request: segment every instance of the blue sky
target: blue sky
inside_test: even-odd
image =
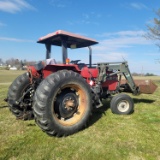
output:
[[[111,62],[127,60],[129,64],[131,72],[146,73],[148,72],[160,75],[160,63],[156,63],[156,59],[160,59],[160,51],[154,43],[144,38],[144,36],[147,31],[146,25],[152,25],[153,19],[156,16],[154,12],[160,7],[159,0],[91,0],[82,0],[78,1],[72,0],[0,0],[0,57],[4,60],[11,58],[15,58],[23,60],[25,59],[30,60],[41,60],[45,59],[45,48],[43,44],[36,43],[40,37],[57,30],[63,30],[83,35],[97,40],[99,44],[92,47],[93,53],[93,62]],[[83,49],[73,50],[68,49],[69,58],[74,60],[76,59],[80,59],[84,62],[88,63],[88,48]],[[61,48],[56,47],[52,47],[52,55],[56,60],[61,61]]]

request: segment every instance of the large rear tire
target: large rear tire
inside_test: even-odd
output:
[[[48,134],[52,136],[56,136],[58,137],[70,135],[80,130],[86,126],[88,120],[91,113],[92,108],[91,91],[89,86],[86,82],[79,74],[72,71],[62,70],[48,76],[45,80],[41,83],[36,91],[34,99],[35,99],[35,101],[33,107],[35,118],[35,120],[39,127]]]
[[[8,91],[7,100],[10,110],[16,117],[17,119],[28,120],[33,119],[33,112],[31,107],[26,109],[25,111],[24,106],[20,106],[20,104],[16,104],[16,100],[17,102],[27,90],[30,86],[30,82],[29,77],[27,73],[25,73],[21,75],[16,78],[10,86]],[[22,99],[25,101],[30,98],[29,95],[24,95],[26,96]]]

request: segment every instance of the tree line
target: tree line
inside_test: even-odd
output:
[[[13,66],[17,68],[18,70],[24,68],[25,66],[32,65],[36,63],[36,61],[30,61],[25,59],[23,60],[16,59],[14,58],[10,58],[6,60],[3,60],[1,57],[0,59],[0,65],[1,67],[5,67],[7,69],[9,67],[13,67]]]
[[[10,69],[9,68],[8,66],[12,66],[11,67],[15,66],[18,70],[25,69],[26,66],[32,65],[38,62],[34,61],[22,60],[20,60],[13,58],[8,59],[4,61],[3,62],[2,58],[0,58],[0,66],[2,66],[6,69]],[[155,76],[155,74],[151,73],[147,73],[145,74],[133,72],[132,75],[135,76]],[[60,63],[59,61],[58,63]]]
[[[160,47],[160,9],[156,10],[158,11],[155,11],[156,16],[153,20],[152,26],[151,24],[150,26],[148,25],[147,24],[148,32],[146,35],[146,38],[153,40],[158,47]]]
[[[157,76],[155,74],[151,73],[145,73],[145,74],[133,72],[132,75],[133,76]]]

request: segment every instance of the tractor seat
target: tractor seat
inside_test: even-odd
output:
[[[56,64],[56,60],[52,58],[48,59],[46,59],[46,65],[51,65]]]
[[[36,63],[33,65],[37,71],[39,71],[45,67],[44,63],[42,61],[38,61],[40,62]]]
[[[77,64],[79,69],[81,70],[82,68],[88,66],[84,63],[79,63]]]

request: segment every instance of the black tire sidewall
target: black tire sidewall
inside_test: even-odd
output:
[[[133,113],[134,109],[134,103],[131,97],[125,94],[121,94],[114,96],[111,101],[110,106],[112,113],[116,114],[125,115]],[[129,103],[129,107],[127,111],[123,112],[121,112],[118,108],[118,104],[122,101],[124,100],[127,101]]]
[[[28,76],[27,73],[24,73],[24,74],[17,77],[13,82],[9,88],[8,94],[8,98],[14,100],[18,100],[22,95],[25,89],[30,85],[30,81]],[[14,92],[14,94],[9,93],[11,92]]]
[[[91,100],[89,100],[89,96],[87,96],[87,93],[90,94],[86,88],[86,85],[80,81],[78,80],[80,79],[74,79],[74,81],[72,77],[69,78],[65,81],[65,83],[62,81],[63,82],[58,85],[61,86],[62,86],[66,84],[66,83],[70,83],[71,81],[71,83],[76,85],[80,85],[83,90],[85,90],[86,93],[87,91],[86,95],[88,104],[86,104],[86,109],[82,119],[80,119],[82,120],[78,122],[72,126],[67,126],[67,127],[59,125],[61,126],[59,126],[61,130],[63,127],[63,129],[68,131],[70,130],[71,132],[74,128],[75,130],[77,126],[81,127],[85,122],[90,113],[90,107],[87,107],[92,105],[89,103]],[[57,121],[55,121],[53,116],[51,115],[53,114],[48,115],[53,117],[52,118],[50,117],[52,121],[52,123],[56,122],[57,124]],[[47,106],[53,105],[53,101],[51,96],[50,99],[50,105]],[[51,113],[54,111],[50,108],[52,107],[47,108],[51,111],[47,113]],[[54,89],[53,88],[52,93],[54,93]],[[54,87],[57,88],[58,88],[58,86]],[[54,94],[53,94],[54,96],[56,95]]]
[[[49,76],[42,82],[37,91],[35,95],[40,94],[44,95],[44,93],[40,92],[42,91],[46,84],[50,84],[46,81],[50,81],[51,79],[56,82],[51,86],[47,86],[51,88],[49,93],[45,93],[48,95],[45,95],[47,98],[44,102],[47,104],[43,103],[43,105],[44,111],[41,111],[41,114],[43,114],[43,118],[47,120],[48,122],[46,131],[49,135],[50,132],[48,131],[55,131],[57,134],[57,136],[63,136],[72,134],[83,128],[85,125],[91,113],[92,107],[91,95],[91,91],[89,86],[83,78],[76,73],[72,71],[62,71],[64,70],[57,72]],[[53,105],[54,103],[54,99],[56,96],[59,89],[66,85],[71,84],[78,85],[85,93],[86,98],[87,96],[87,101],[85,113],[84,113],[82,118],[77,123],[70,126],[65,126],[60,123],[57,119],[53,113],[54,111]],[[59,78],[63,72],[68,72],[70,76],[67,76],[62,79]],[[42,125],[41,129],[44,130]],[[36,120],[40,120],[39,118]],[[41,110],[39,109],[38,109],[39,111]]]
[[[18,105],[13,104],[13,100],[14,101],[20,100],[19,99],[22,95],[24,91],[30,84],[30,82],[29,77],[27,73],[25,73],[21,75],[16,78],[10,86],[8,92],[7,99],[8,97],[8,104],[11,112],[18,118],[22,116],[23,114],[23,108],[22,108]]]

